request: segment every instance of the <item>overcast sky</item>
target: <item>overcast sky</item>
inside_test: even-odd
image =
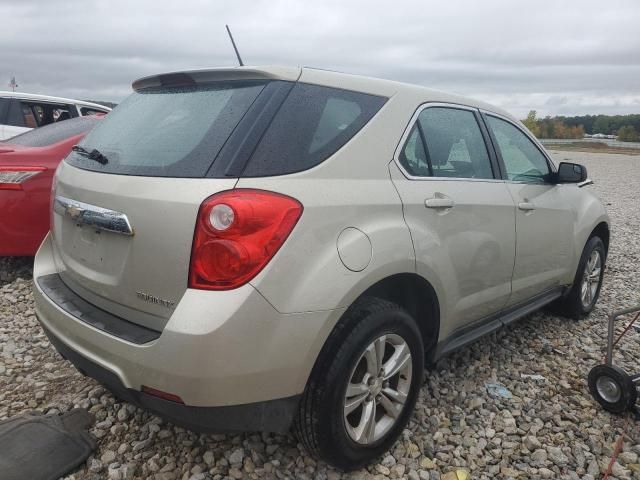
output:
[[[89,99],[120,101],[130,92],[131,82],[140,76],[174,70],[235,65],[236,60],[223,26],[229,22],[246,65],[275,64],[313,66],[416,83],[481,99],[499,105],[522,118],[532,108],[540,114],[640,113],[640,1],[592,0],[560,1],[533,0],[433,1],[243,1],[89,0],[0,0],[0,89],[7,89],[10,77],[15,74],[20,91]]]

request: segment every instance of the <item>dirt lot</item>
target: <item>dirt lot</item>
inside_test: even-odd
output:
[[[449,479],[454,468],[470,471],[472,478],[534,478],[599,479],[611,457],[613,443],[622,431],[626,436],[623,450],[614,466],[615,478],[640,478],[640,425],[627,418],[612,417],[597,406],[586,390],[586,374],[601,359],[607,315],[614,309],[640,303],[640,156],[552,151],[556,163],[565,159],[585,163],[596,184],[592,187],[608,206],[613,222],[612,244],[600,302],[592,317],[578,323],[539,312],[445,359],[436,370],[430,371],[414,415],[400,441],[378,463],[342,478],[405,478],[426,480]],[[293,436],[264,434],[226,435],[199,435],[177,428],[146,412],[120,402],[91,379],[85,378],[54,352],[35,319],[30,289],[31,275],[30,259],[0,259],[0,420],[32,409],[54,414],[78,406],[90,409],[97,418],[91,433],[98,439],[99,449],[71,479],[168,479],[277,478],[338,479],[343,475],[308,457]],[[623,366],[640,371],[640,334],[633,334],[623,341],[619,357]],[[484,384],[498,381],[510,391],[512,398],[493,398]]]

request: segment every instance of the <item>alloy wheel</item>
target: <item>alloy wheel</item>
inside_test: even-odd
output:
[[[411,387],[412,373],[412,358],[408,343],[397,334],[386,334],[380,336],[370,343],[361,355],[352,371],[344,399],[344,419],[347,432],[350,438],[357,443],[366,445],[379,441],[395,425],[402,412]]]
[[[602,264],[601,253],[597,250],[593,250],[585,266],[581,287],[581,301],[584,308],[589,308],[594,301],[600,282]]]

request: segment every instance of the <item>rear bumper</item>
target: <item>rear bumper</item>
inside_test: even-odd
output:
[[[124,386],[118,376],[82,356],[67,346],[45,329],[45,332],[56,349],[64,358],[68,360],[82,373],[97,380],[121,399],[156,413],[175,424],[198,432],[214,432],[257,431],[286,432],[291,424],[298,407],[299,395],[286,398],[248,404],[219,407],[194,407],[159,398]]]
[[[39,283],[40,279],[58,272],[54,261],[51,240],[47,236],[36,256],[34,267],[34,294],[36,315],[57,349],[82,371],[104,383],[128,400],[158,412],[178,423],[212,431],[264,429],[278,431],[286,430],[294,412],[297,398],[303,390],[318,353],[332,326],[342,312],[337,310],[294,314],[279,314],[250,284],[227,292],[187,290],[157,339],[143,343],[134,343],[83,319],[77,302],[71,307],[65,304],[66,300],[47,295]],[[142,385],[179,396],[185,405],[163,400],[141,393]],[[221,415],[211,409],[223,408]],[[203,424],[208,417],[211,421],[208,427]]]

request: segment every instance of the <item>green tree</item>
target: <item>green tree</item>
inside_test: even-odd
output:
[[[537,124],[536,114],[537,114],[536,110],[531,110],[528,114],[526,118],[527,119],[522,120],[523,124],[535,135],[536,135],[535,130],[537,130],[538,125]]]
[[[611,121],[612,117],[609,116],[599,115],[596,119],[593,125],[593,133],[595,134],[599,133],[606,134],[611,134],[612,131],[611,126]]]
[[[637,132],[632,125],[626,125],[619,128],[617,134],[618,136],[618,140],[622,141],[631,142],[635,142],[639,140],[639,136]]]

